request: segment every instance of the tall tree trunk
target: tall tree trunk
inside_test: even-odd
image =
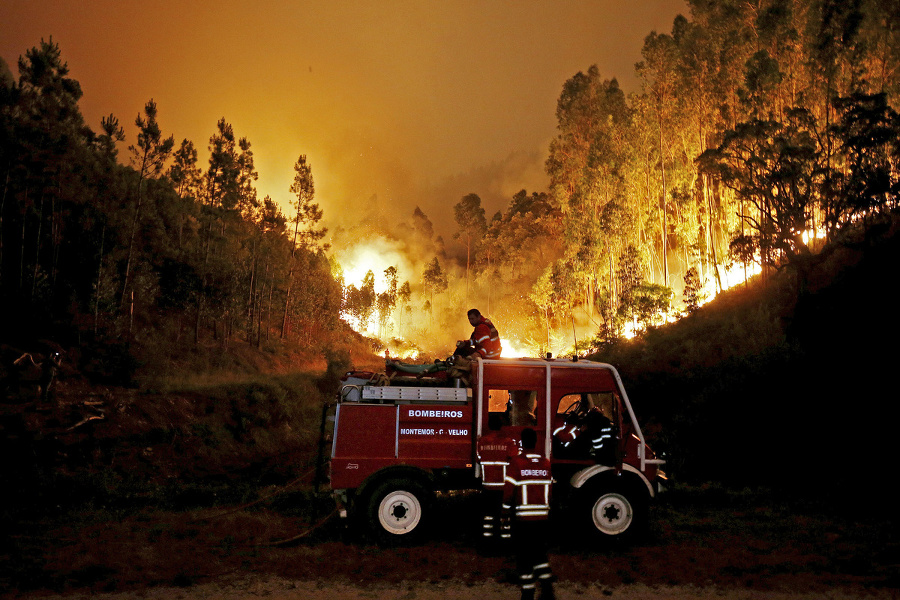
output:
[[[7,163],[6,174],[4,181],[2,196],[0,194],[0,290],[2,290],[4,286],[3,275],[3,225],[3,216],[5,207],[5,203],[9,186],[10,170],[10,165]]]
[[[296,250],[296,243],[299,232],[300,214],[302,203],[298,197],[297,214],[295,218],[295,229],[291,249],[289,273],[287,290],[285,296],[285,305],[281,331],[281,339],[285,339],[287,330],[289,309],[290,298],[293,281],[294,261]]]
[[[268,320],[266,328],[266,340],[269,341],[270,339],[272,308],[274,291],[274,277],[270,280],[269,287],[269,291],[267,303],[266,315]]]
[[[712,219],[713,207],[711,194],[709,194],[707,176],[703,175],[703,188],[707,206],[707,215],[708,219],[707,228],[709,239],[709,247],[711,251],[711,255],[716,281],[718,291],[720,292],[724,289],[722,283],[718,263],[715,235],[713,229],[713,223]]]
[[[289,271],[288,283],[285,298],[285,303],[281,329],[281,339],[285,339],[287,334],[288,320],[289,308],[292,284],[293,282],[293,255],[292,253],[291,264]]]
[[[206,234],[206,240],[204,246],[204,257],[202,262],[201,283],[201,288],[197,293],[196,314],[194,338],[195,345],[199,345],[204,301],[204,288],[206,283],[211,241],[211,235],[213,223],[213,216],[211,208],[210,211]]]
[[[468,306],[469,303],[469,288],[470,266],[470,254],[471,242],[470,237],[467,233],[467,245],[466,243],[467,251],[466,274],[466,294],[465,301]]]
[[[29,189],[27,185],[26,186],[23,205],[21,233],[20,236],[20,253],[17,293],[20,297],[23,292],[24,285],[25,255],[27,223]]]
[[[58,271],[58,266],[59,256],[62,244],[62,230],[59,216],[62,210],[62,206],[57,209],[57,201],[61,196],[61,185],[59,182],[59,174],[57,174],[57,179],[56,194],[51,197],[50,233],[51,241],[50,287],[50,293],[51,299],[55,294]]]
[[[41,240],[43,225],[43,214],[44,194],[43,190],[39,196],[38,207],[38,226],[35,238],[34,257],[34,262],[32,272],[32,276],[30,301],[33,305],[36,292],[37,277],[38,275],[40,258]]]
[[[258,240],[254,238],[253,242],[250,276],[247,304],[247,323],[246,327],[247,335],[247,342],[252,345],[253,341],[255,302],[256,271],[258,264]]]
[[[136,234],[136,231],[142,204],[142,184],[144,177],[144,167],[142,166],[138,182],[136,203],[131,225],[130,230],[128,247],[120,306],[124,304],[129,284],[129,280],[133,256],[133,251]]]
[[[93,333],[96,340],[98,332],[99,312],[99,306],[101,294],[102,280],[102,267],[105,247],[105,236],[106,222],[104,220],[101,230],[101,240],[98,264],[98,271],[96,288],[95,293],[94,320]]]
[[[662,255],[661,257],[662,261],[664,285],[668,287],[669,283],[669,279],[667,255],[667,222],[666,199],[666,176],[663,145],[663,130],[661,106],[658,113],[659,127],[659,146],[661,175],[662,193],[661,203],[662,215]]]

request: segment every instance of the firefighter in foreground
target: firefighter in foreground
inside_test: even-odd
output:
[[[478,439],[476,452],[483,469],[482,478],[482,540],[488,544],[485,549],[492,552],[495,548],[498,538],[509,538],[508,520],[502,518],[503,491],[510,458],[519,454],[518,442],[507,432],[502,431],[503,416],[495,413],[490,415],[488,422],[488,431]],[[501,521],[504,527],[500,532]]]
[[[515,544],[517,565],[523,600],[534,600],[537,582],[541,583],[541,600],[550,600],[554,598],[551,570],[547,554],[549,528],[548,524],[552,481],[550,460],[534,452],[538,436],[532,428],[524,428],[521,434],[521,442],[523,453],[511,458],[504,485],[503,500],[503,511],[506,519],[513,518],[513,539]]]

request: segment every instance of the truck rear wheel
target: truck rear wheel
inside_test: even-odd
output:
[[[646,525],[648,514],[648,503],[645,497],[622,484],[607,485],[602,481],[589,486],[586,492],[586,508],[588,512],[589,524],[593,525],[594,529],[602,539],[615,540],[629,539],[643,531]]]
[[[398,478],[388,480],[376,486],[369,497],[366,511],[369,529],[377,542],[386,545],[410,544],[420,540],[431,505],[431,495],[424,486],[411,479]]]

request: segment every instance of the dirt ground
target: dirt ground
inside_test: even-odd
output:
[[[66,508],[66,498],[43,498],[39,510],[13,503],[0,509],[0,598],[107,599],[328,599],[447,600],[451,598],[482,600],[517,598],[510,548],[486,549],[480,545],[477,497],[448,495],[440,500],[432,516],[428,541],[418,546],[385,549],[367,542],[353,525],[333,518],[309,536],[293,540],[335,507],[327,498],[314,500],[311,490],[278,483],[247,487],[247,498],[269,498],[250,507],[222,501],[212,483],[194,489],[182,483],[177,501],[160,492],[151,498],[126,495],[120,481],[108,497],[92,496]],[[550,550],[559,598],[688,599],[838,600],[864,598],[900,600],[900,530],[893,506],[883,513],[872,512],[873,503],[862,504],[863,495],[850,493],[829,504],[784,496],[771,490],[729,489],[713,485],[675,486],[653,506],[646,535],[630,544],[601,545],[584,539],[579,524],[553,518],[558,529]],[[134,399],[101,396],[96,402],[105,404],[104,418],[78,425],[99,410],[92,401],[55,426],[62,439],[72,438],[70,445],[48,445],[47,461],[64,466],[93,458],[73,451],[81,437],[86,447],[108,450],[122,470],[165,481],[168,471],[182,473],[186,466],[204,467],[202,461],[173,453],[171,439],[156,440],[152,410],[130,411]],[[54,413],[27,411],[20,405],[6,405],[3,422],[9,441],[7,457],[33,451],[36,430],[47,436],[46,422]],[[161,415],[157,422],[172,422],[177,403],[143,400]],[[146,430],[139,445],[125,446],[120,442],[141,422]],[[91,490],[107,488],[101,472],[90,479]],[[91,436],[86,432],[100,422],[104,426]],[[235,488],[239,482],[231,481],[221,489]],[[56,495],[56,486],[39,481]]]
[[[513,587],[494,582],[471,585],[450,581],[439,583],[407,582],[390,586],[379,585],[363,586],[322,582],[293,581],[279,578],[245,578],[206,584],[185,588],[163,587],[126,593],[92,594],[85,593],[62,596],[40,596],[48,600],[201,600],[295,600],[299,599],[320,600],[368,600],[374,598],[386,600],[504,600],[518,598],[518,593]],[[777,592],[746,589],[722,589],[717,587],[624,585],[613,588],[565,583],[559,583],[554,591],[560,600],[598,598],[637,600],[868,600],[897,599],[898,591],[834,590],[811,592]]]
[[[268,505],[233,511],[211,510],[176,512],[150,510],[71,516],[63,520],[18,523],[0,556],[0,596],[12,598],[104,599],[108,600],[155,599],[363,599],[367,598],[441,600],[452,598],[486,600],[518,597],[510,548],[484,548],[477,537],[474,500],[467,497],[442,499],[428,542],[414,547],[383,548],[367,542],[343,521],[333,518],[307,538],[281,544],[303,530],[304,524],[286,508],[301,499],[296,495]],[[900,599],[900,535],[893,521],[874,515],[858,515],[854,521],[827,510],[775,499],[770,493],[695,488],[675,491],[653,509],[647,534],[630,544],[600,545],[578,536],[573,528],[561,522],[550,552],[559,598],[702,599],[706,598],[784,600]]]

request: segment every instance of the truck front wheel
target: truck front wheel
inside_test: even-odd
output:
[[[618,540],[630,538],[635,535],[644,528],[647,521],[648,502],[644,497],[625,486],[619,485],[606,487],[599,481],[597,485],[591,485],[587,491],[586,503],[589,513],[590,521],[597,533],[604,539],[614,539]]]
[[[427,514],[430,509],[430,495],[425,487],[412,479],[390,479],[376,486],[369,497],[367,505],[367,516],[369,528],[376,540],[381,544],[392,545],[415,542],[421,539]]]

